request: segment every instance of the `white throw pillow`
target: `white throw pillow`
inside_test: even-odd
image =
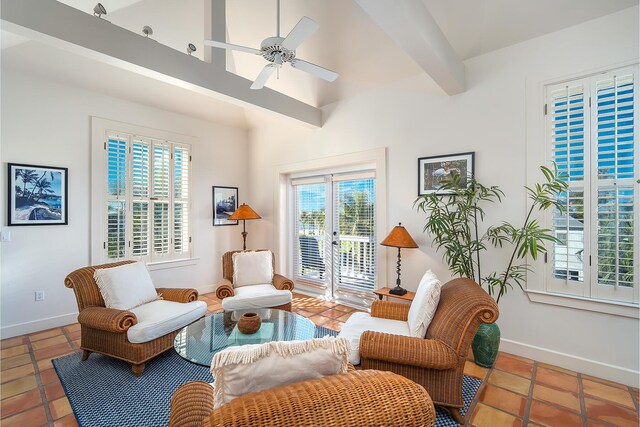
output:
[[[272,283],[273,277],[272,253],[269,251],[259,251],[255,252],[242,252],[234,253],[232,257],[233,265],[233,286],[236,287],[251,285]]]
[[[440,299],[441,283],[432,271],[428,270],[422,278],[410,307],[407,320],[409,327],[411,336],[416,337],[424,338],[429,325],[433,318]]]
[[[214,378],[214,409],[244,394],[255,392],[309,379],[347,372],[350,349],[349,344],[345,338],[325,337],[326,338],[301,341],[289,341],[271,342],[264,344],[230,347],[216,354],[213,358],[211,372]]]
[[[94,273],[94,277],[105,303],[105,307],[123,310],[127,310],[158,299],[158,295],[145,264],[141,261],[116,267],[103,269],[97,269]]]

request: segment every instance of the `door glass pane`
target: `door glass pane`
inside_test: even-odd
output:
[[[370,292],[375,288],[376,261],[377,244],[375,232],[376,228],[375,215],[375,183],[374,178],[334,182],[334,231],[336,232],[334,249],[334,284],[339,288],[356,291]]]
[[[295,276],[314,281],[324,281],[326,272],[325,263],[326,203],[326,184],[322,183],[296,185],[294,189],[295,205],[295,234],[297,238],[294,244],[296,256],[294,261]]]

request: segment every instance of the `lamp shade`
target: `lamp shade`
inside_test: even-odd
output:
[[[399,222],[399,225],[394,227],[387,237],[381,242],[381,245],[393,247],[404,248],[418,248],[418,246],[413,239],[409,234],[405,228]]]
[[[261,219],[261,216],[256,213],[251,207],[243,203],[235,212],[228,217],[229,220],[246,220]]]

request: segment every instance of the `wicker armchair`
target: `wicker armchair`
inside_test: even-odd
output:
[[[361,363],[357,369],[374,369],[395,372],[418,383],[426,389],[436,405],[445,407],[456,421],[462,424],[462,418],[458,408],[463,407],[462,392],[463,371],[467,354],[475,333],[481,323],[492,323],[497,320],[499,313],[497,304],[478,284],[468,278],[458,278],[450,281],[442,287],[440,301],[434,317],[427,331],[425,339],[365,331],[360,337],[360,351]],[[385,301],[375,301],[371,308],[371,315],[375,317],[406,321],[409,309],[409,304]]]
[[[208,383],[197,381],[184,384],[173,394],[169,427],[197,427],[268,426],[272,427],[313,426],[335,427],[342,426],[429,427],[434,425],[436,417],[432,400],[422,386],[390,372],[368,371],[351,372],[304,381],[241,396],[217,409],[213,410],[213,389]]]
[[[223,254],[222,261],[223,279],[218,284],[216,291],[216,297],[222,300],[227,297],[231,297],[236,295],[233,284],[233,275],[234,271],[233,262],[233,253],[243,252],[245,251],[230,251]],[[278,290],[287,290],[292,291],[294,287],[293,281],[279,274],[274,274],[272,282],[273,287]],[[291,311],[291,303],[286,304],[263,308],[271,308]],[[275,256],[272,257],[272,263],[275,267]],[[261,252],[265,250],[257,250]]]
[[[79,310],[78,321],[81,326],[81,338],[82,360],[86,360],[92,352],[100,353],[132,363],[132,372],[138,377],[144,372],[145,362],[173,347],[173,341],[179,330],[170,333],[145,343],[130,343],[127,338],[127,330],[138,322],[135,314],[129,311],[107,308],[94,278],[94,270],[121,266],[135,261],[123,261],[114,263],[92,266],[81,268],[69,274],[65,279],[65,286],[74,290]],[[164,300],[186,303],[197,300],[198,292],[194,289],[168,288],[156,288],[157,292],[161,294]]]

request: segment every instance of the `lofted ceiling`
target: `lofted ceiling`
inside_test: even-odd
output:
[[[282,68],[279,79],[272,78],[266,86],[312,105],[322,106],[350,97],[369,89],[395,84],[412,76],[425,73],[353,0],[282,0],[281,32],[284,37],[304,14],[320,23],[320,29],[297,49],[297,57],[337,71],[341,76],[334,83],[328,83],[288,67]],[[253,126],[262,115],[217,99],[61,50],[2,31],[2,66],[94,90],[149,105],[239,127]],[[421,0],[438,24],[459,58],[463,60],[530,39],[638,4],[638,0]],[[109,13],[104,18],[117,25],[139,34],[144,24],[154,29],[153,39],[184,53],[188,42],[197,46],[194,61],[204,59],[205,0],[101,0]],[[262,39],[275,35],[276,26],[275,0],[227,1],[227,42],[258,48]],[[263,58],[238,52],[228,52],[226,69],[252,81],[264,65]],[[62,0],[65,4],[91,13],[96,0]]]

